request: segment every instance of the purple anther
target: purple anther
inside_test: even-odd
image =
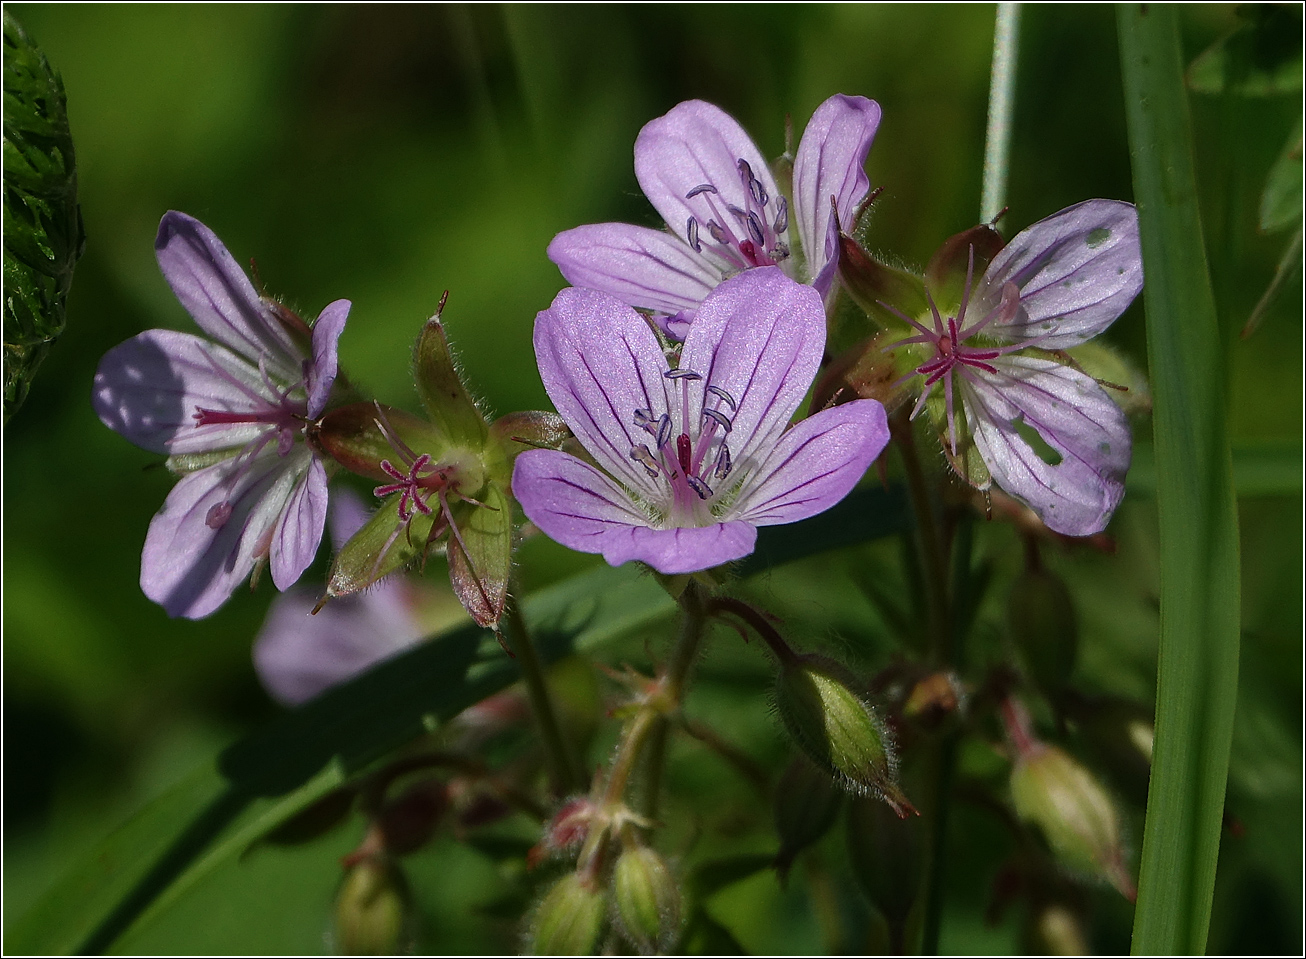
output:
[[[719,480],[725,480],[729,475],[732,468],[732,463],[730,454],[727,446],[723,443],[720,448],[716,462],[714,472],[715,477]]]
[[[736,219],[742,223],[746,220],[748,213],[744,210],[732,204],[727,204],[727,209]]]
[[[656,436],[656,440],[658,448],[664,447],[670,440],[672,429],[672,424],[670,415],[663,413],[659,421]]]
[[[688,243],[695,252],[702,253],[702,246],[699,237],[699,227],[696,218],[690,216],[687,220],[686,230]]]
[[[737,404],[731,394],[721,387],[709,384],[705,388],[707,392],[719,398],[729,406],[732,412],[737,411]]]
[[[636,446],[631,449],[630,454],[631,459],[640,464],[651,477],[657,477],[659,473],[657,460],[653,456],[650,450],[645,446],[641,444]]]
[[[702,410],[703,415],[709,417],[717,423],[726,433],[730,432],[732,425],[730,420],[722,413],[718,410],[706,408]]]
[[[726,242],[726,235],[724,230],[721,225],[713,219],[708,221],[707,225],[709,232],[716,243],[723,244]]]
[[[655,430],[654,424],[658,421],[654,417],[651,410],[641,408],[634,411],[633,424],[653,434]]]
[[[697,380],[702,379],[701,374],[685,368],[669,369],[663,374],[665,378],[672,380],[678,380],[682,379]]]
[[[788,213],[787,200],[783,195],[777,198],[777,210],[773,225],[774,232],[778,235],[782,234],[786,231],[788,224]]]
[[[755,203],[760,207],[764,207],[768,201],[769,197],[760,181],[754,178],[749,185],[750,193]]]
[[[695,187],[685,195],[685,199],[691,199],[704,193],[718,194],[718,190],[710,183],[704,183]]]
[[[212,506],[207,512],[204,524],[211,529],[216,530],[220,529],[227,523],[233,511],[233,507],[230,501],[225,500]]]
[[[765,246],[765,236],[761,222],[755,213],[750,212],[747,216],[746,221],[747,228],[755,243],[759,246]]]
[[[686,479],[690,487],[701,499],[705,500],[711,497],[713,493],[712,489],[698,477],[687,473]]]

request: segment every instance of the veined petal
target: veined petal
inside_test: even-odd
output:
[[[270,547],[270,570],[274,584],[283,592],[295,583],[315,557],[324,531],[328,499],[328,480],[322,460],[310,453],[310,463],[300,476],[277,519]],[[294,455],[304,455],[297,451]]]
[[[697,572],[740,559],[752,553],[756,547],[757,529],[749,523],[736,520],[707,526],[654,529],[646,527],[613,528],[604,533],[601,542],[603,556],[610,565],[617,566],[631,560],[640,560],[662,573],[670,575]]]
[[[111,349],[101,360],[94,381],[92,400],[96,412],[104,424],[137,445],[155,452],[171,454],[207,452],[240,448],[254,440],[269,427],[259,422],[199,424],[194,417],[198,409],[253,415],[275,409],[275,399],[255,367],[228,349],[191,334],[165,330],[148,330]]]
[[[884,406],[873,400],[858,400],[820,412],[792,427],[783,437],[740,492],[730,514],[755,525],[774,525],[799,521],[832,507],[851,491],[888,442],[889,432]]]
[[[196,219],[171,210],[162,218],[155,244],[159,266],[178,299],[205,333],[257,364],[263,358],[270,373],[289,384],[302,379],[302,353],[260,298],[246,275],[216,235]]]
[[[831,243],[832,220],[831,197],[835,198],[840,220],[850,230],[852,216],[867,194],[870,184],[864,166],[881,118],[881,110],[877,102],[858,96],[835,95],[828,99],[815,111],[804,132],[794,162],[794,212],[800,240],[811,276],[817,279],[825,271],[837,247],[837,230]],[[830,276],[826,275],[825,286],[828,290]]]
[[[1076,369],[1037,357],[1010,355],[991,360],[997,374],[969,368],[959,380],[962,398],[978,450],[998,486],[1028,504],[1051,530],[1073,536],[1091,535],[1104,529],[1122,497],[1131,454],[1131,438],[1125,415],[1096,381]],[[1056,453],[1060,461],[1050,465],[1017,431],[1017,420],[1032,428]]]
[[[1028,227],[1001,250],[986,269],[971,316],[979,316],[996,305],[1003,285],[1011,281],[1019,288],[1021,309],[1011,324],[992,324],[985,334],[1016,341],[1045,336],[1037,345],[1050,349],[1062,349],[1083,343],[1109,326],[1127,308],[1142,288],[1143,278],[1137,211],[1131,203],[1095,198],[1076,204]]]
[[[627,492],[607,476],[586,463],[567,453],[539,449],[523,451],[517,458],[513,471],[512,491],[528,519],[554,540],[572,549],[592,553],[604,552],[604,537],[609,531],[649,525],[649,517],[636,508]]]
[[[243,455],[188,474],[180,479],[149,526],[142,557],[141,586],[147,597],[163,606],[169,615],[195,619],[205,617],[220,607],[249,575],[257,558],[267,553],[276,521],[313,454],[302,448],[286,457],[280,457],[272,445],[249,462]],[[224,508],[225,503],[231,510],[222,523],[213,511]]]
[[[738,122],[713,104],[695,100],[680,103],[666,114],[646,124],[635,141],[635,174],[646,196],[676,235],[688,242],[687,223],[691,217],[697,220],[705,237],[709,220],[715,220],[725,229],[739,234],[742,229],[728,208],[747,209],[750,201],[737,164],[744,159],[770,199],[780,196],[765,159]],[[707,184],[715,189],[689,198],[690,192]],[[712,262],[725,269],[730,265],[712,255]]]
[[[610,293],[630,306],[673,315],[685,310],[693,310],[720,280],[721,272],[681,240],[665,232],[621,223],[604,223],[583,226],[559,233],[549,245],[547,253],[571,285]]]
[[[665,374],[669,366],[654,333],[640,314],[606,293],[569,287],[560,292],[549,309],[538,313],[534,333],[535,350],[543,383],[556,408],[584,446],[597,462],[632,489],[656,499],[661,485],[629,458],[633,447],[650,442],[648,434],[633,424],[636,409],[651,410],[655,417],[668,410]]]
[[[768,454],[803,399],[816,374],[824,350],[826,322],[821,297],[813,289],[789,279],[778,267],[751,269],[722,283],[705,299],[686,338],[680,365],[703,375],[701,386],[709,385],[726,391],[736,402],[729,443],[736,469],[751,469]],[[690,419],[695,423],[700,413],[703,391],[690,391]]]
[[[309,416],[315,419],[322,413],[328,400],[338,372],[338,341],[343,331],[351,306],[351,301],[341,299],[328,304],[319,315],[312,329],[312,362],[307,372],[306,385],[308,396],[307,408]]]

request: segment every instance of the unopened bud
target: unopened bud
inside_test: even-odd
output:
[[[397,866],[380,856],[369,856],[358,861],[349,867],[337,896],[334,919],[336,946],[341,953],[349,955],[377,955],[394,954],[404,948],[409,935],[409,897],[406,881]]]
[[[591,888],[578,873],[572,871],[552,886],[537,907],[529,939],[530,953],[538,955],[589,955],[595,952],[602,934],[606,910],[606,898],[601,890]]]
[[[888,732],[872,706],[854,691],[854,681],[840,664],[824,657],[804,655],[782,663],[776,690],[776,706],[783,723],[807,757],[855,793],[879,795],[902,816],[914,810],[898,788],[896,780],[896,759]]]
[[[828,774],[812,765],[803,755],[795,758],[783,772],[776,788],[774,803],[774,819],[782,846],[774,861],[782,884],[795,857],[804,849],[818,841],[829,829],[835,820],[842,800],[842,794],[835,786]]]
[[[1073,670],[1078,648],[1077,618],[1069,591],[1061,578],[1042,566],[1025,569],[1013,584],[1008,603],[1008,617],[1012,636],[1034,681],[1047,693],[1056,696],[1063,690]]]
[[[1071,908],[1063,903],[1051,902],[1032,910],[1025,931],[1025,953],[1033,955],[1089,955],[1090,951],[1080,916]]]
[[[614,868],[613,883],[616,916],[623,934],[642,953],[649,954],[665,949],[673,942],[680,928],[681,910],[681,894],[669,867],[656,851],[645,845],[627,845],[621,853]]]
[[[1134,898],[1134,886],[1125,866],[1120,821],[1109,795],[1088,770],[1061,749],[1039,742],[1020,752],[1013,770],[1011,786],[1015,809],[1021,818],[1037,825],[1055,854],[1067,867],[1105,878],[1128,898]]]

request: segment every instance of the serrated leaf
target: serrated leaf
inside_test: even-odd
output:
[[[84,249],[85,236],[77,194],[76,166],[62,80],[10,13],[4,12],[3,125],[4,203],[3,223],[4,343],[4,418],[6,422],[25,399],[35,372],[64,328],[66,302],[75,264]]]
[[[1301,223],[1303,198],[1303,139],[1302,120],[1298,119],[1296,128],[1269,172],[1259,211],[1260,230],[1270,233]]]

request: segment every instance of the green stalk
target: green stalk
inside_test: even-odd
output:
[[[1154,436],[1160,540],[1161,611],[1154,756],[1144,832],[1140,880],[1132,947],[1135,954],[1205,952],[1218,853],[1237,685],[1240,593],[1237,517],[1225,420],[1224,374],[1220,339],[1203,244],[1175,7],[1155,4],[1118,6],[1118,24],[1135,194],[1138,202],[1144,267],[1148,350],[1154,402]]]
[[[1015,98],[1015,86],[1019,41],[1020,4],[1012,2],[1002,2],[997,5],[991,73],[991,84],[984,161],[980,222],[992,222],[1003,210],[1005,203]]]

